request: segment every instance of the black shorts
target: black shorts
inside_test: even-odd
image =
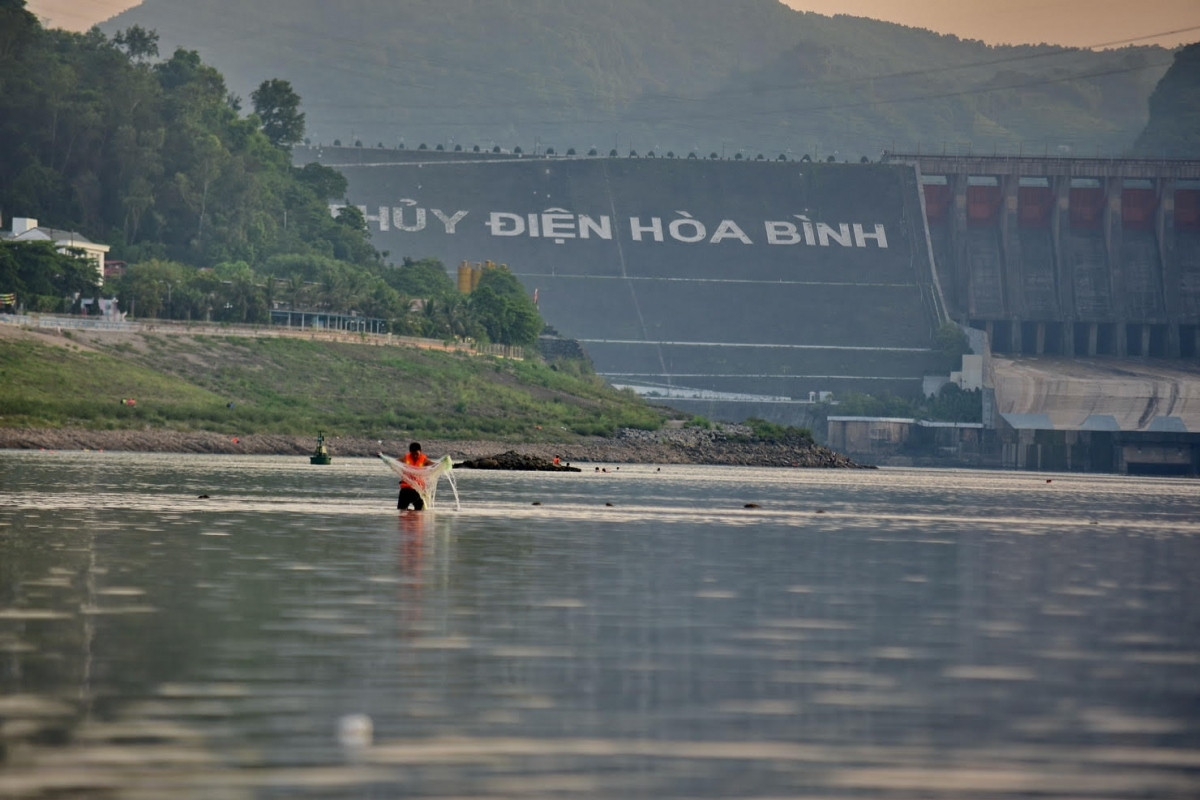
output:
[[[415,489],[406,486],[399,489],[398,504],[398,509],[407,509],[410,504],[416,510],[423,510],[424,502],[421,496]]]

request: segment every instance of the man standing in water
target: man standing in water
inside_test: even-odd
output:
[[[423,488],[418,477],[403,478],[399,484],[398,509],[407,510],[410,506],[418,512],[424,509],[424,500],[414,484]],[[405,455],[403,460],[406,465],[419,468],[427,466],[429,460],[422,451],[421,446],[418,442],[412,442],[409,446],[409,451]]]

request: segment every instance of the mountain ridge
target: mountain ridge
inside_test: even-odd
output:
[[[311,141],[372,146],[515,147],[629,152],[655,150],[758,153],[874,158],[885,148],[965,146],[969,148],[1115,153],[1128,147],[1145,126],[1148,96],[1170,62],[1170,52],[1153,46],[1097,52],[1040,45],[996,47],[892,23],[795,11],[773,0],[634,2],[630,0],[414,0],[398,6],[355,0],[334,5],[314,0],[277,0],[234,6],[223,0],[147,0],[100,25],[109,34],[136,24],[158,32],[164,57],[178,47],[193,49],[225,75],[232,91],[245,97],[261,81],[277,77],[290,81],[303,100]]]

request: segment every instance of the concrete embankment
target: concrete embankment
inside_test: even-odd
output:
[[[802,440],[772,442],[749,439],[735,431],[684,429],[652,432],[625,430],[610,438],[593,437],[566,443],[519,443],[490,441],[422,440],[423,449],[433,457],[450,454],[456,461],[483,458],[510,451],[549,460],[558,456],[562,462],[688,464],[821,468],[859,468],[863,466],[825,447]],[[0,449],[90,450],[202,454],[285,455],[304,456],[312,453],[316,441],[312,436],[256,435],[234,436],[211,432],[180,432],[161,430],[0,429]],[[398,454],[407,450],[408,441],[329,436],[324,441],[333,457],[370,457],[379,452]]]

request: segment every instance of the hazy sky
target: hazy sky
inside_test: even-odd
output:
[[[832,15],[839,13],[885,20],[996,44],[1005,43],[1047,43],[1084,47],[1137,38],[1136,44],[1175,45],[1200,41],[1200,0],[1146,0],[1139,2],[1114,0],[784,0],[785,4],[797,9]],[[1190,30],[1154,38],[1141,38],[1186,28]]]
[[[1050,43],[1084,47],[1137,38],[1136,43],[1171,45],[1200,41],[1200,0],[1145,0],[1136,3],[1125,0],[783,0],[793,8],[831,15],[840,13],[881,19],[993,43]],[[28,0],[28,8],[42,19],[45,25],[81,31],[139,2],[135,0]],[[1155,38],[1151,35],[1189,29]]]

